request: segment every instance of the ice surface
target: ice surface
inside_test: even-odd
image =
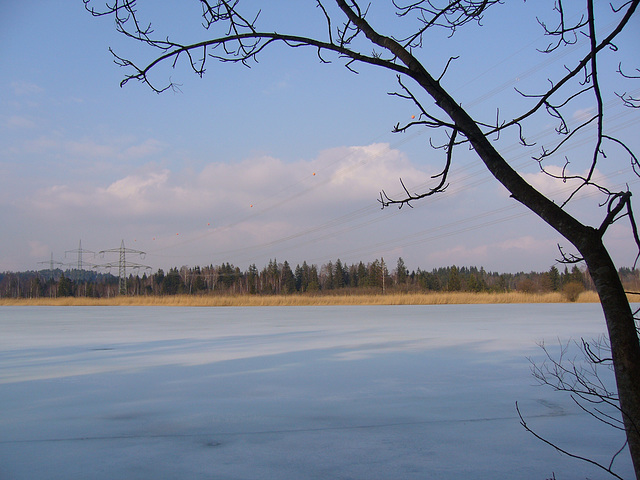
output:
[[[199,308],[137,307],[1,307],[0,316],[0,480],[45,479],[503,479],[565,479],[607,478],[592,466],[559,454],[522,429],[514,409],[516,400],[531,427],[571,451],[606,462],[625,440],[622,435],[581,412],[567,395],[535,384],[527,357],[542,359],[539,341],[554,346],[571,338],[593,338],[605,332],[599,305],[563,304],[559,305],[484,305],[462,306]],[[623,476],[633,476],[626,450],[615,463]]]

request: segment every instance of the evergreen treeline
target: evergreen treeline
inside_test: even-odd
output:
[[[399,258],[394,268],[390,269],[382,259],[368,263],[344,264],[339,260],[319,266],[304,262],[294,268],[286,261],[280,263],[273,259],[260,270],[253,264],[245,271],[227,262],[217,266],[171,268],[166,272],[161,269],[149,276],[129,275],[127,281],[127,295],[223,294],[244,294],[269,295],[307,293],[367,293],[443,291],[496,292],[520,291],[531,293],[558,291],[567,291],[569,284],[573,290],[593,289],[589,276],[576,266],[560,270],[554,265],[547,272],[511,273],[486,272],[483,267],[443,267],[429,271],[418,269],[411,272]],[[29,298],[71,296],[108,297],[118,295],[119,284],[117,276],[85,270],[57,270],[0,273],[0,298]],[[640,291],[638,270],[623,268],[618,272],[627,289]]]

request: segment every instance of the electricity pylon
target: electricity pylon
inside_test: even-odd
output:
[[[54,265],[60,265],[60,266],[64,265],[63,263],[58,261],[54,261],[53,256],[53,252],[51,252],[51,257],[49,261],[42,261],[37,263],[40,264],[49,264],[49,269],[52,280],[54,276]]]
[[[95,252],[82,249],[81,243],[81,239],[79,242],[79,246],[77,250],[73,250],[65,251],[65,258],[67,253],[77,253],[77,268],[78,272],[82,271],[83,269],[83,254],[88,253],[96,254],[95,253]],[[91,265],[92,268],[95,265]]]
[[[147,254],[141,251],[125,248],[124,241],[123,239],[119,248],[109,249],[98,252],[98,254],[104,255],[106,253],[119,253],[119,260],[117,264],[118,268],[119,284],[119,294],[123,295],[127,295],[126,276],[126,268],[142,268],[151,270],[150,266],[140,264],[126,261],[126,254],[139,255],[142,259]],[[96,266],[98,267],[111,268],[116,266],[116,262],[111,262],[109,263]]]

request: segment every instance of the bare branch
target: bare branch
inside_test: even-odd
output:
[[[617,71],[620,75],[626,78],[632,79],[636,79],[640,78],[640,69],[636,69],[636,70],[638,73],[638,75],[633,75],[624,73],[622,70],[622,68],[621,63],[619,63]]]
[[[450,31],[449,36],[453,36],[458,29],[468,23],[473,22],[481,24],[484,13],[494,4],[500,3],[500,0],[452,0],[441,6],[436,6],[433,1],[417,0],[403,4],[398,0],[393,0],[393,4],[398,9],[397,16],[402,17],[415,13],[417,20],[423,25],[417,31],[403,39],[397,40],[407,49],[422,47],[423,36],[427,31],[435,27],[442,28]]]
[[[453,129],[456,127],[449,122],[440,119],[430,114],[418,99],[404,84],[401,77],[398,74],[397,80],[404,93],[390,93],[390,95],[395,96],[412,101],[418,108],[420,111],[420,115],[418,120],[409,123],[401,127],[398,123],[392,130],[394,133],[403,132],[415,125],[422,125],[431,128],[447,127]]]
[[[437,79],[438,82],[440,82],[445,75],[452,61],[456,60],[460,57],[458,56],[454,56],[456,57],[450,57],[446,65],[441,74]]]
[[[577,22],[571,26],[567,26],[566,23],[564,8],[562,0],[557,0],[554,6],[554,10],[558,11],[559,17],[559,23],[555,28],[550,28],[542,21],[537,18],[538,22],[544,30],[546,35],[552,37],[558,37],[555,41],[549,44],[546,48],[538,51],[545,53],[549,53],[554,51],[564,45],[572,45],[577,43],[578,33],[586,24],[586,22],[583,15]]]
[[[327,27],[329,43],[333,43],[332,32],[331,18],[328,13],[322,2],[319,0],[317,0],[317,6],[322,10],[325,17],[327,23]]]
[[[556,262],[563,264],[575,264],[583,262],[584,258],[580,256],[580,257],[573,254],[566,254],[563,249],[561,245],[558,244],[557,247],[559,250],[561,257],[560,259],[556,259]]]
[[[447,149],[446,163],[444,169],[439,173],[431,177],[434,178],[440,178],[440,183],[426,192],[419,194],[413,194],[408,191],[401,178],[400,180],[406,195],[403,199],[393,199],[388,196],[384,190],[381,192],[379,201],[383,208],[395,204],[401,208],[405,204],[411,207],[410,202],[416,200],[439,193],[444,192],[448,186],[447,179],[452,160],[453,153],[453,149],[458,131],[454,129],[451,134],[449,143]]]
[[[608,203],[607,209],[608,209],[607,215],[603,221],[598,231],[602,237],[605,233],[607,228],[615,222],[618,215],[625,206],[629,207],[631,196],[631,192],[623,192],[612,195]],[[613,204],[617,199],[617,204]]]
[[[539,95],[539,100],[533,107],[521,115],[504,124],[504,129],[517,124],[530,117],[537,112],[548,103],[550,98],[554,95],[571,80],[575,78],[586,66],[591,64],[591,58],[596,55],[605,48],[611,45],[613,41],[623,30],[630,20],[638,3],[633,3],[627,10],[613,30],[599,43],[591,47],[589,53],[581,59],[573,69],[568,70],[567,74],[562,78],[554,83],[547,91]]]
[[[543,437],[530,428],[524,419],[517,402],[516,403],[516,409],[518,416],[520,419],[520,424],[530,433],[536,438],[546,444],[552,447],[560,453],[564,454],[572,458],[575,458],[591,464],[601,469],[616,478],[623,480],[625,479],[611,470],[611,465],[605,466],[589,458],[574,454],[560,447],[559,446]]]

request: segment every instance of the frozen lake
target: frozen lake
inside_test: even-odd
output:
[[[550,305],[473,305],[465,306],[194,308],[150,307],[0,307],[0,480],[96,479],[262,479],[548,479],[554,473],[557,480],[609,477],[588,464],[562,455],[528,434],[519,423],[514,404],[516,400],[531,428],[573,452],[605,462],[624,442],[623,435],[584,414],[567,395],[535,384],[527,357],[542,360],[541,341],[555,348],[561,340],[597,337],[606,331],[599,304],[558,304]],[[633,477],[626,449],[616,463],[621,476]]]

